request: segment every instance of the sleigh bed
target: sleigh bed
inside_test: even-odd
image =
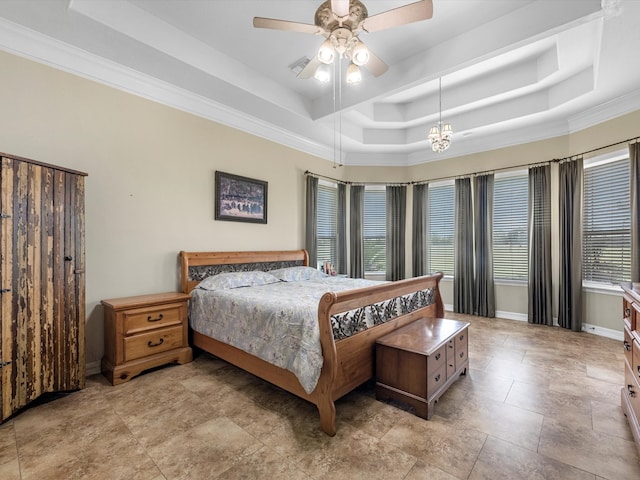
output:
[[[328,278],[308,266],[308,256],[305,250],[289,251],[239,252],[181,252],[181,290],[192,295],[189,318],[193,345],[249,372],[314,404],[318,407],[322,431],[335,436],[335,401],[374,376],[376,339],[423,316],[444,317],[444,310],[439,288],[440,274],[392,282],[369,282],[361,280]],[[272,344],[291,339],[299,331],[303,337],[301,355],[290,364]],[[229,285],[228,279],[237,280],[236,275],[249,283]],[[231,322],[225,334],[215,322]],[[286,350],[298,350],[296,345],[283,343],[281,347]],[[269,326],[261,333],[262,314]],[[283,324],[286,331],[278,333],[275,324]],[[291,307],[287,306],[286,296],[292,297]],[[309,370],[316,369],[316,375],[306,376]],[[277,280],[267,282],[262,279],[274,276]],[[253,305],[243,306],[245,300]],[[258,346],[261,340],[266,346]],[[276,311],[266,312],[271,307]]]

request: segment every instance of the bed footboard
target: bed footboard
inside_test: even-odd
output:
[[[375,343],[377,339],[424,316],[440,318],[444,317],[444,307],[439,290],[439,283],[444,274],[438,274],[382,284],[377,286],[337,293],[328,291],[321,299],[318,311],[320,330],[320,338],[323,351],[324,363],[318,385],[312,394],[319,411],[321,426],[324,432],[330,435],[335,435],[335,408],[334,401],[375,376]],[[385,323],[380,324],[340,340],[334,340],[331,316],[424,290],[430,290],[434,293],[430,304],[402,314]]]

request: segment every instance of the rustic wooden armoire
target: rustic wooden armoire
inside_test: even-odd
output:
[[[45,393],[70,391],[83,388],[85,383],[85,332],[84,178],[87,174],[1,153],[0,190],[0,302],[0,396],[1,404],[0,421],[4,420]]]

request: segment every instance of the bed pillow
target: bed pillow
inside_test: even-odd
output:
[[[285,282],[315,279],[328,277],[327,275],[314,268],[307,266],[297,266],[293,267],[290,267],[269,271],[270,274]]]
[[[199,283],[197,287],[206,290],[214,290],[231,289],[235,288],[265,285],[279,282],[280,280],[271,274],[263,271],[249,271],[247,272],[233,272],[217,274],[206,278]]]

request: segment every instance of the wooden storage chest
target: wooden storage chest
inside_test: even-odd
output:
[[[376,345],[376,398],[380,400],[393,400],[411,406],[418,416],[429,419],[433,415],[436,402],[447,389],[461,374],[465,374],[468,367],[468,322],[439,318],[420,318],[414,322],[377,340]]]

